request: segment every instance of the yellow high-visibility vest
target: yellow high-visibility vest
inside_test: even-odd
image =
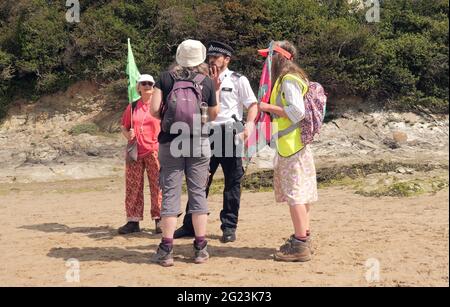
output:
[[[301,129],[299,123],[294,123],[288,118],[273,115],[272,136],[275,140],[278,153],[283,157],[289,157],[299,152],[304,146],[301,139]],[[302,89],[302,95],[304,96],[308,89],[307,83],[297,76],[292,74],[287,74],[282,79],[278,78],[271,93],[270,104],[284,108],[288,105],[284,94],[281,90],[282,81],[289,80],[299,83]]]

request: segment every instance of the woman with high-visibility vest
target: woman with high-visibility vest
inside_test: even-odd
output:
[[[311,239],[309,214],[310,210],[310,204],[318,200],[316,173],[313,155],[309,146],[302,143],[300,122],[305,116],[305,110],[304,97],[308,90],[308,78],[306,74],[295,62],[297,52],[295,47],[289,41],[278,41],[273,44],[273,52],[271,70],[271,77],[274,82],[269,103],[259,103],[259,111],[271,113],[272,119],[272,139],[276,144],[277,152],[274,162],[274,186],[276,202],[288,204],[295,232],[280,248],[276,253],[274,259],[280,261],[311,261]],[[269,50],[258,50],[261,55],[268,56]]]

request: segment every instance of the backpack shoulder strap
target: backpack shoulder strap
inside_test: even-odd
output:
[[[204,74],[200,74],[200,73],[196,75],[192,80],[192,82],[198,85],[202,83],[206,77]]]
[[[199,73],[192,79],[192,84],[193,82],[195,90],[198,100],[199,107],[201,106],[203,99],[203,95],[202,90],[203,86],[200,84],[205,80],[206,76],[203,74]]]

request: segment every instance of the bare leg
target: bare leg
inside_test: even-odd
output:
[[[306,226],[307,231],[310,231],[311,230],[310,225],[310,214],[311,208],[310,204],[305,204],[306,209],[307,213],[307,217]]]
[[[201,237],[206,236],[206,228],[208,215],[206,214],[193,214],[192,217],[193,225],[196,237]]]
[[[161,222],[162,232],[163,230],[162,236],[163,238],[172,239],[176,228],[177,222],[177,217],[162,217]]]
[[[295,236],[298,238],[302,237],[306,237],[308,235],[306,234],[308,223],[308,217],[307,210],[305,205],[293,205],[295,206],[290,206],[290,212],[295,232]]]

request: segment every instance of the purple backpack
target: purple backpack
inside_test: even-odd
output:
[[[166,100],[163,104],[161,114],[161,130],[169,134],[173,123],[180,122],[187,123],[190,129],[191,134],[193,134],[194,124],[194,116],[196,115],[200,116],[200,108],[202,101],[202,88],[201,84],[206,76],[202,74],[198,74],[191,80],[180,80],[174,78],[175,82],[172,89],[168,95]]]
[[[326,94],[322,85],[316,82],[308,82],[308,90],[304,98],[305,108],[305,118],[300,123],[302,131],[302,143],[306,145],[312,143],[316,134],[319,133],[321,127],[325,116],[327,98]]]

